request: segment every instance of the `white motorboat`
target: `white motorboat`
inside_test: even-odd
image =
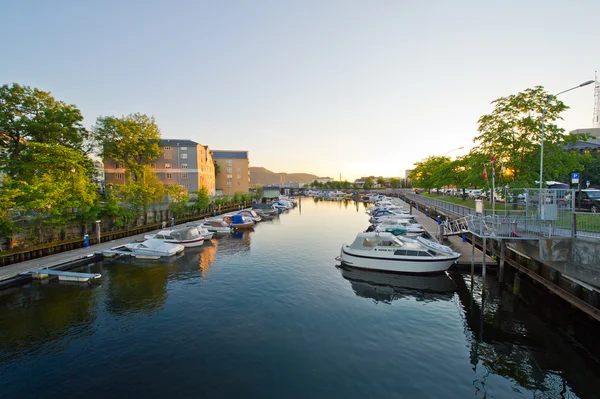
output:
[[[230,226],[235,230],[248,230],[253,228],[255,223],[251,218],[239,214],[235,214],[230,216],[225,216],[224,219],[226,222],[229,221],[231,222]]]
[[[205,238],[203,237],[195,226],[184,226],[186,227],[170,230],[162,230],[155,234],[144,235],[144,239],[154,239],[163,241],[169,243],[180,244],[186,247],[193,247],[202,246]]]
[[[245,209],[238,212],[237,213],[237,214],[245,216],[251,219],[256,223],[260,222],[262,220],[261,216],[258,215],[257,212],[251,209]]]
[[[419,235],[425,232],[423,226],[417,223],[412,223],[406,219],[388,219],[382,221],[382,223],[376,225],[374,231],[385,232],[390,232],[395,235],[406,234],[415,234]]]
[[[173,244],[157,239],[147,239],[146,241],[125,244],[124,249],[133,253],[137,257],[145,257],[143,256],[153,257],[172,256],[183,251],[184,250],[184,246],[180,244]]]
[[[373,224],[379,224],[387,222],[385,221],[398,220],[406,220],[410,222],[410,220],[414,220],[415,216],[414,215],[406,214],[387,214],[375,217],[370,217],[369,222]]]
[[[210,219],[206,219],[202,224],[201,227],[213,233],[218,234],[227,233],[231,233],[231,228],[230,223],[225,221],[221,218],[214,218]]]
[[[445,272],[461,255],[448,247],[420,237],[413,238],[407,237],[397,237],[388,232],[366,232],[359,233],[352,244],[342,246],[339,260],[346,266],[375,270],[394,272],[420,274]]]
[[[204,222],[198,222],[196,223],[191,223],[186,226],[191,227],[195,227],[198,231],[205,241],[212,239],[215,233],[210,231],[205,227],[203,226]]]

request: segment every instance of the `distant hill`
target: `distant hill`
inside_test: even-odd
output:
[[[289,183],[302,183],[311,182],[318,178],[316,175],[303,173],[279,173],[273,172],[263,167],[250,167],[250,184],[264,185],[273,184],[279,184],[280,182]]]

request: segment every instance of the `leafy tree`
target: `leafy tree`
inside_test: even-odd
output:
[[[370,190],[373,186],[373,179],[370,177],[368,177],[365,181],[363,185],[363,188],[366,190]]]
[[[109,159],[122,164],[134,181],[142,179],[150,170],[144,167],[161,155],[159,144],[160,137],[160,131],[153,117],[137,113],[118,118],[111,116],[98,118],[96,124],[93,128],[94,137],[100,147],[100,153],[104,160]]]
[[[197,198],[194,207],[197,211],[203,211],[207,209],[211,202],[211,200],[207,188],[203,186],[196,192],[195,193]]]
[[[390,184],[392,188],[398,188],[400,186],[400,182],[399,180],[395,178],[391,178],[390,180]]]
[[[499,177],[498,170],[502,165],[512,172],[504,180],[512,186],[519,187],[532,186],[539,177],[539,165],[542,128],[542,117],[544,121],[544,175],[548,180],[557,179],[574,170],[580,170],[582,158],[574,153],[564,152],[564,146],[579,140],[586,140],[588,135],[565,135],[564,130],[556,125],[556,121],[562,119],[559,114],[568,108],[564,103],[548,93],[540,85],[513,95],[499,98],[493,101],[494,109],[491,114],[482,116],[478,122],[479,135],[473,139],[477,146],[471,151],[487,160],[490,175],[492,154],[496,162],[496,177]],[[541,115],[545,106],[545,115]]]
[[[62,101],[57,101],[50,93],[26,86],[13,83],[12,86],[6,85],[0,86],[0,158],[2,168],[11,176],[13,162],[17,160],[28,142],[34,142],[64,146],[82,152],[88,152],[89,133],[82,125],[83,117],[79,109],[73,105],[68,105]]]
[[[381,187],[386,187],[386,182],[384,178],[383,177],[379,177],[377,180],[377,184]]]
[[[258,200],[262,198],[264,194],[264,190],[262,186],[258,186],[257,188],[256,186],[256,199]]]
[[[409,176],[414,186],[426,189],[429,191],[433,188],[437,187],[441,187],[440,182],[443,182],[444,177],[441,168],[448,162],[448,158],[441,156],[431,156],[419,162],[415,163],[415,167]]]
[[[352,188],[352,184],[347,180],[346,179],[343,183],[342,181],[342,188],[347,190]]]
[[[215,178],[219,175],[220,171],[220,166],[216,160],[213,160],[214,166]]]

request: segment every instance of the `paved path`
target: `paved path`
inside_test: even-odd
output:
[[[461,266],[467,265],[471,265],[472,244],[466,242],[462,242],[461,236],[450,236],[445,239],[443,244],[449,246],[454,250],[462,254],[457,261],[457,264]],[[416,219],[432,236],[437,238],[438,234],[438,226],[437,221],[427,216],[422,212],[413,207],[412,212]],[[475,266],[482,266],[483,252],[477,248],[475,248]],[[489,256],[486,255],[486,265],[495,265],[496,261]],[[410,205],[406,205],[407,209]]]

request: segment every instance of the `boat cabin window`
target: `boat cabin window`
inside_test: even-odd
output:
[[[363,246],[366,247],[375,247],[377,244],[377,239],[375,238],[365,238],[363,242]]]
[[[419,251],[418,254],[418,256],[423,256],[428,257],[431,255],[427,252],[423,251]]]
[[[156,235],[156,237],[154,238],[159,239],[165,239],[165,236],[161,235]]]
[[[393,253],[396,255],[406,255],[406,252],[408,251],[404,250],[397,250]]]
[[[418,252],[420,251],[410,250],[405,251],[407,252],[407,256],[418,256]]]
[[[432,256],[436,256],[437,255],[436,252],[432,251],[433,250],[429,250],[426,252]]]

